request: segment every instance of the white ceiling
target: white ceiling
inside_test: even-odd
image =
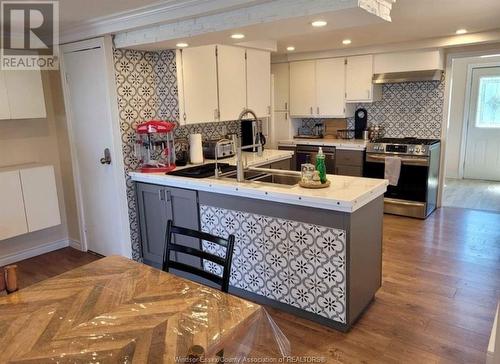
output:
[[[343,14],[325,14],[325,18],[330,21],[327,27],[314,30],[308,23],[310,19],[306,18],[289,19],[284,21],[254,25],[237,29],[246,34],[245,41],[269,40],[277,40],[279,53],[286,53],[285,48],[290,45],[296,46],[296,53],[323,50],[353,48],[403,42],[454,35],[456,29],[465,28],[470,32],[480,32],[500,28],[500,0],[397,0],[392,9],[392,23],[381,21],[375,21],[367,15],[366,20],[356,18],[356,26],[351,26],[352,21],[348,10]],[[158,4],[158,0],[61,0],[60,4],[61,12],[61,27],[62,33],[71,29],[93,21],[97,18],[107,17],[142,7]],[[229,31],[200,35],[187,40],[190,44],[227,43]],[[175,46],[176,40],[172,40],[150,48],[169,48]],[[345,46],[340,42],[347,37],[352,40],[351,46]],[[183,2],[178,0],[167,0],[160,3],[178,2]],[[185,0],[186,4],[193,0]]]
[[[457,29],[464,28],[471,32],[478,32],[500,28],[500,0],[398,0],[394,5],[391,13],[392,23],[384,22],[363,26],[349,27],[337,30],[330,31],[326,29],[313,35],[309,34],[298,36],[283,37],[279,39],[279,52],[286,52],[285,48],[289,45],[294,45],[297,52],[303,52],[387,44],[454,35]],[[342,39],[352,39],[352,43],[349,47],[342,45]]]

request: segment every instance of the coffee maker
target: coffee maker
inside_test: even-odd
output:
[[[266,143],[266,139],[262,131],[262,121],[258,120],[241,120],[241,145],[242,147],[259,144],[262,144],[262,148],[263,150]],[[252,152],[257,152],[257,148],[253,148]]]

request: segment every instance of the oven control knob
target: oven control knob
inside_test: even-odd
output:
[[[414,151],[414,148],[410,148],[407,150],[411,153],[415,152]]]
[[[416,148],[415,151],[418,153],[420,153],[420,148]]]

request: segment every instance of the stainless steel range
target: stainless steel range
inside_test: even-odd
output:
[[[377,178],[384,178],[385,160],[387,156],[396,156],[401,158],[401,171],[397,186],[389,186],[385,196],[384,211],[388,213],[425,219],[436,209],[440,158],[440,140],[432,139],[402,138],[382,138],[367,145],[367,149],[364,172],[364,177]]]

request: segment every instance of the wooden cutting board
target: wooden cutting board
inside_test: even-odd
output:
[[[338,130],[347,129],[347,120],[345,119],[325,119],[324,122],[324,138],[327,139],[336,139],[337,137],[337,132]]]

